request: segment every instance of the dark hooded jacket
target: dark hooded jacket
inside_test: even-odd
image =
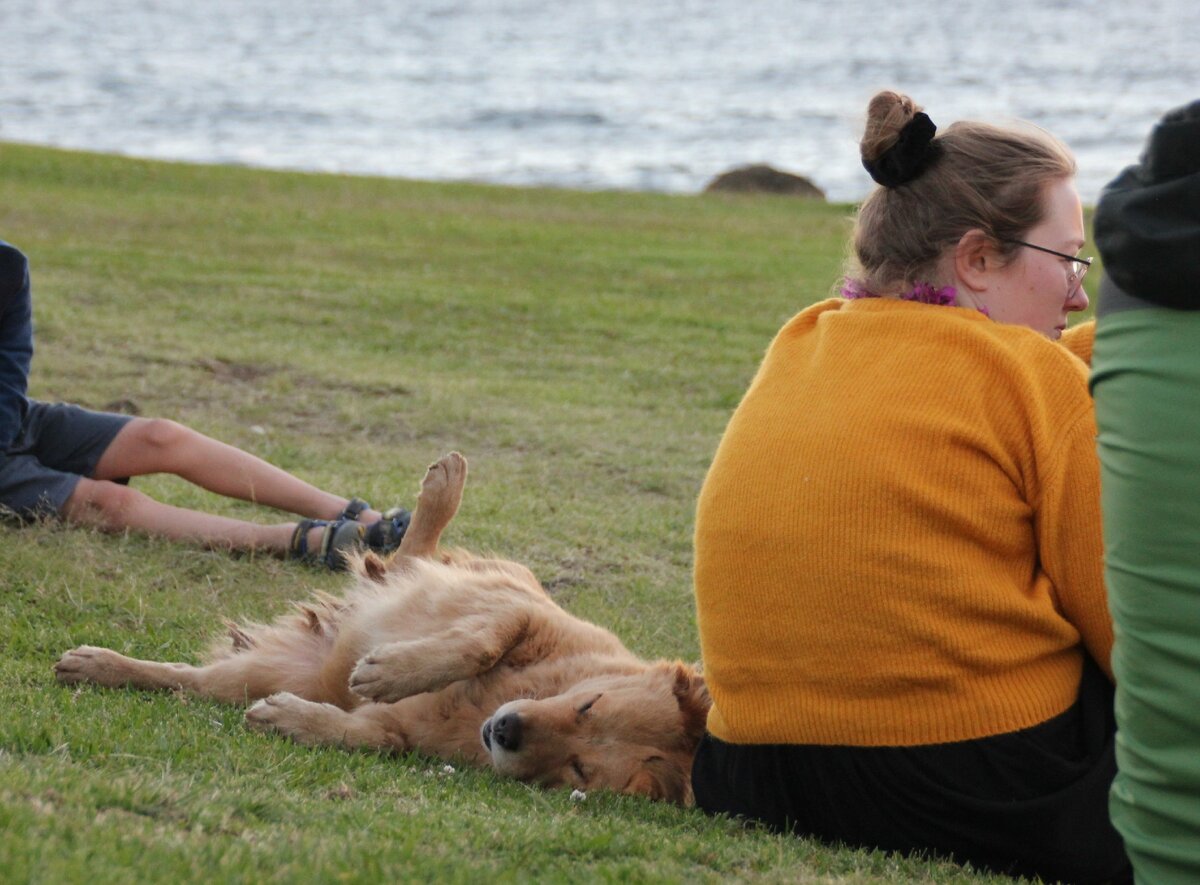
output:
[[[1133,307],[1157,306],[1185,310],[1200,310],[1200,100],[1167,114],[1153,130],[1139,162],[1126,169],[1104,189],[1094,216],[1095,241],[1104,262],[1106,278],[1101,287],[1098,308],[1100,315]]]
[[[0,240],[0,458],[8,448],[20,429],[27,407],[26,393],[33,349],[32,310],[28,262],[20,250]]]

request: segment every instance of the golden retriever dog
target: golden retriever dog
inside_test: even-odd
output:
[[[352,584],[342,598],[322,594],[269,625],[229,625],[229,636],[203,666],[135,660],[108,649],[84,646],[65,653],[54,667],[59,682],[180,690],[230,703],[251,703],[245,719],[253,729],[280,732],[303,744],[410,751],[492,767],[500,774],[551,787],[610,790],[691,804],[690,766],[711,704],[700,673],[681,662],[639,660],[612,633],[570,615],[552,600],[529,570],[518,563],[438,551],[439,538],[460,504],[467,473],[466,459],[453,452],[428,468],[412,521],[399,549],[388,562],[372,554],[351,559]]]

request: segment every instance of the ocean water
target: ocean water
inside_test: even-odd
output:
[[[915,97],[940,126],[957,119],[1028,120],[1059,134],[1077,153],[1083,198],[1093,202],[1103,184],[1136,158],[1152,123],[1170,108],[1200,97],[1200,4],[1193,0],[1045,0],[901,2],[894,0],[458,0],[0,0],[0,139],[169,159],[418,178],[586,188],[692,192],[729,167],[761,161],[808,176],[834,200],[857,200],[872,186],[859,162],[857,144],[868,98],[879,88],[897,88]]]

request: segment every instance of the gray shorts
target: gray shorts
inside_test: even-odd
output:
[[[7,515],[25,519],[58,515],[81,478],[92,474],[98,462],[119,431],[131,420],[131,416],[91,411],[75,405],[58,403],[49,404],[31,400],[22,426],[6,452],[0,455],[0,507]]]

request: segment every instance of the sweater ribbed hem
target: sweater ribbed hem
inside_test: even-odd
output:
[[[924,690],[908,685],[887,696],[856,697],[843,694],[823,696],[810,685],[791,685],[766,681],[716,688],[707,728],[717,739],[734,744],[801,744],[840,746],[914,746],[972,740],[1029,728],[1061,714],[1076,701],[1082,668],[1082,654],[1074,649],[1052,660],[1039,662],[1020,673],[965,679],[943,691]]]

